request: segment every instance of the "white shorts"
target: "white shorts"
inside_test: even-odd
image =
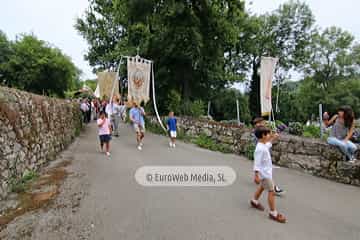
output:
[[[172,138],[176,138],[177,136],[177,132],[175,131],[170,131],[170,137]]]

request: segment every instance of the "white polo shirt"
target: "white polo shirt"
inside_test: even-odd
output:
[[[260,176],[260,179],[272,179],[272,162],[271,158],[270,149],[272,146],[271,142],[264,144],[258,141],[254,154],[254,171],[258,171]]]

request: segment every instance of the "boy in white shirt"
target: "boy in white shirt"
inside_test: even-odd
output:
[[[255,131],[255,135],[258,140],[254,154],[254,171],[257,171],[259,173],[260,181],[260,185],[254,195],[254,197],[251,201],[251,206],[259,210],[264,211],[264,207],[260,204],[259,199],[263,191],[266,190],[268,191],[268,202],[270,210],[269,217],[271,219],[281,223],[285,223],[286,219],[283,215],[277,212],[275,206],[275,202],[274,183],[272,179],[272,162],[271,158],[270,149],[272,145],[270,140],[275,140],[274,136],[270,134],[271,132],[269,128],[263,127],[258,127]]]

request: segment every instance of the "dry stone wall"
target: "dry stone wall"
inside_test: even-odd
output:
[[[281,134],[279,141],[273,144],[272,151],[272,155],[274,163],[280,166],[299,170],[317,176],[323,177],[343,183],[360,186],[360,160],[353,164],[346,162],[344,155],[335,147],[329,145],[323,140],[299,137],[285,134]],[[230,125],[209,121],[183,117],[177,119],[179,129],[187,135],[196,136],[203,134],[211,138],[220,144],[224,144],[231,148],[234,153],[239,154],[244,154],[252,148],[248,148],[253,144],[253,140],[251,136],[251,130],[243,126],[238,126]],[[149,120],[153,123],[157,123],[156,118],[150,116]],[[358,152],[358,159],[360,159],[360,152]]]
[[[78,104],[65,100],[50,98],[29,93],[10,88],[0,87],[0,199],[5,198],[10,189],[10,181],[21,178],[26,171],[36,171],[43,165],[56,157],[57,153],[64,149],[75,137],[79,133],[82,126],[81,117],[81,113]]]

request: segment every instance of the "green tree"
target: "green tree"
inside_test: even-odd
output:
[[[7,80],[8,72],[8,67],[9,69],[8,63],[12,54],[11,42],[9,41],[8,40],[5,34],[1,31],[0,32],[0,84],[6,84]]]
[[[229,88],[218,92],[212,99],[212,103],[211,114],[216,120],[233,120],[237,119],[236,100],[239,100],[240,118],[242,122],[250,123],[251,119],[248,103],[248,96],[244,95],[238,90],[233,88]]]
[[[85,84],[89,87],[94,91],[96,90],[97,83],[96,79],[87,79],[89,80],[85,80],[84,83]]]
[[[324,91],[323,87],[311,78],[307,78],[301,85],[298,94],[297,100],[301,106],[302,114],[302,121],[306,121],[306,120],[311,118],[311,115],[318,116],[318,107],[321,102],[324,110],[334,114],[339,107],[343,105],[347,105],[351,106],[355,112],[356,116],[360,116],[360,111],[359,113],[360,105],[360,79],[345,79],[336,81],[330,89]]]
[[[279,58],[277,73],[279,81],[286,78],[284,77],[289,70],[298,68],[304,64],[308,56],[307,48],[310,43],[314,31],[313,27],[315,20],[310,8],[306,4],[299,1],[289,1],[270,14],[250,17],[247,22],[244,31],[240,32],[239,38],[241,39],[236,47],[235,51],[231,56],[235,62],[233,65],[240,71],[251,73],[249,104],[252,116],[258,116],[260,113],[260,77],[258,73],[260,66],[261,56],[271,56]]]
[[[0,76],[1,80],[5,85],[40,94],[45,94],[55,96],[64,97],[66,91],[74,87],[78,84],[80,72],[71,61],[71,59],[63,54],[60,50],[51,46],[47,43],[38,39],[32,35],[21,35],[16,41],[10,43],[10,54],[6,56],[8,62],[4,63],[0,63]],[[1,47],[2,51],[5,49]]]
[[[281,121],[287,124],[290,122],[305,122],[310,114],[308,114],[308,110],[305,105],[303,102],[308,95],[302,96],[299,94],[301,88],[305,81],[301,81],[297,82],[286,82],[280,85],[281,90],[279,97],[279,112],[276,113],[276,119]],[[275,108],[275,98],[273,98],[273,105]],[[273,89],[274,93],[277,90]],[[312,103],[309,105],[312,106]],[[309,102],[305,103],[309,104]]]
[[[228,68],[224,53],[229,52],[237,41],[238,28],[246,16],[244,8],[244,3],[236,0],[202,1],[192,0],[188,1],[136,0],[129,1],[123,0],[108,1],[100,0],[90,0],[90,6],[83,18],[77,20],[75,27],[88,42],[90,47],[86,57],[95,70],[114,68],[122,55],[136,54],[136,47],[139,47],[141,56],[153,59],[155,63],[155,73],[157,97],[160,103],[165,101],[169,91],[173,89],[180,93],[184,101],[202,98],[206,99],[209,93],[217,90],[237,79],[232,71]],[[167,110],[160,106],[160,110]]]
[[[360,51],[358,46],[354,45],[354,37],[348,32],[336,27],[326,28],[322,33],[314,35],[310,49],[311,57],[308,64],[305,67],[305,71],[308,76],[312,76],[313,80],[315,81],[325,90],[329,89],[329,87],[333,87],[337,80],[354,77],[354,75],[359,74],[360,56]]]

